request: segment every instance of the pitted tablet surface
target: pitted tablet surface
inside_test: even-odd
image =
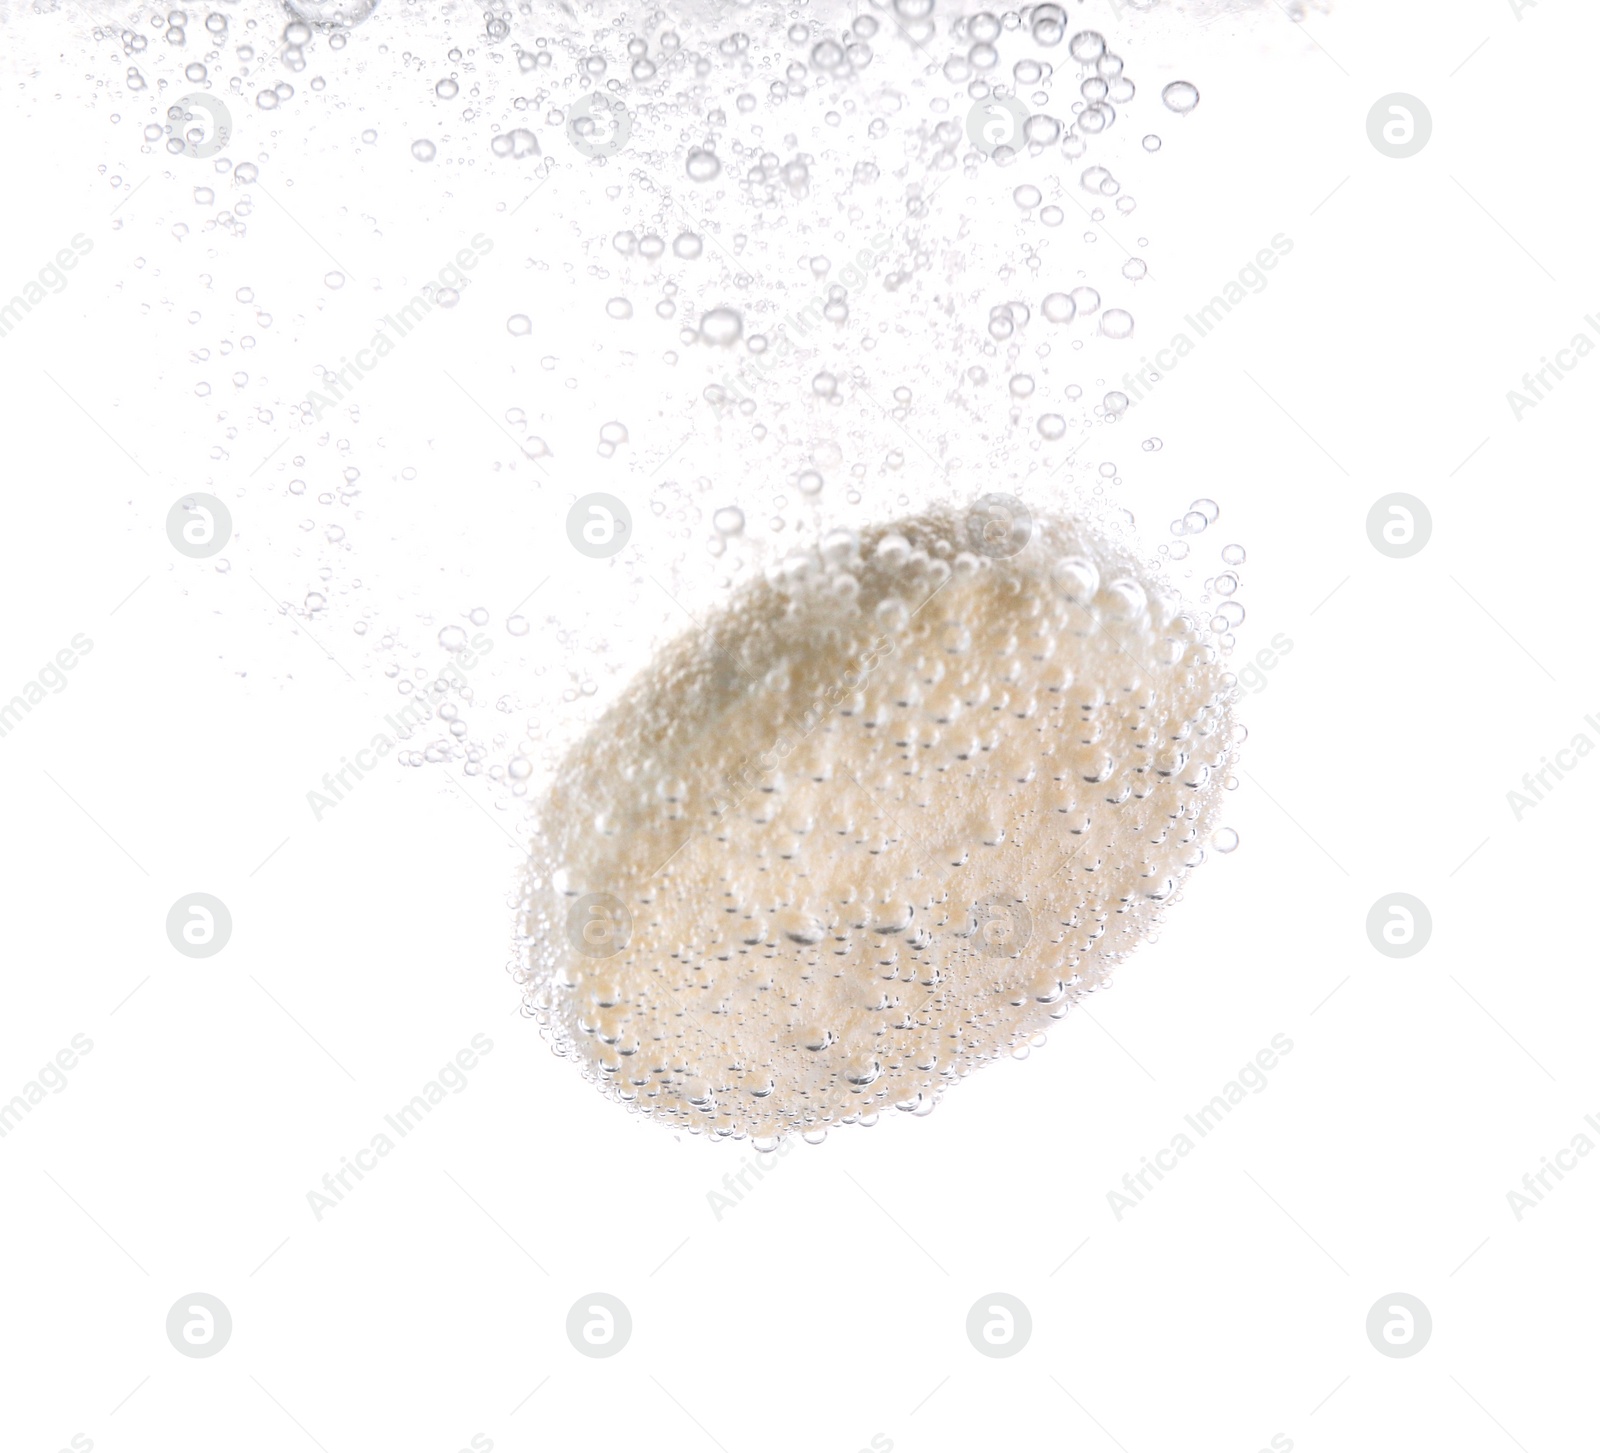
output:
[[[1072,520],[1035,517],[1018,525],[992,495],[972,511],[937,510],[856,536],[841,530],[738,594],[722,613],[668,647],[564,761],[544,801],[525,877],[519,936],[526,1007],[558,1049],[612,1097],[673,1126],[720,1135],[781,1136],[874,1115],[885,1106],[923,1110],[960,1077],[1027,1044],[1099,985],[1155,926],[1215,829],[1223,778],[1235,755],[1230,682],[1209,632],[1119,548]]]

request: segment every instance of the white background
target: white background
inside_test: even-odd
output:
[[[1596,1114],[1594,952],[1581,928],[1600,764],[1590,759],[1518,822],[1505,794],[1600,711],[1592,648],[1591,358],[1518,423],[1504,395],[1600,308],[1592,261],[1593,14],[1576,5],[1341,3],[1296,25],[1275,7],[1211,22],[1118,14],[1083,6],[1146,74],[1193,78],[1204,100],[1143,200],[1139,226],[1166,247],[1140,312],[1140,341],[1165,337],[1280,231],[1296,246],[1256,295],[1121,424],[1130,505],[1155,534],[1196,495],[1222,502],[1221,531],[1249,549],[1243,653],[1284,633],[1294,645],[1239,710],[1251,731],[1230,813],[1243,845],[1201,871],[1162,937],[1031,1057],[965,1083],[932,1114],[800,1146],[719,1221],[707,1197],[750,1150],[678,1137],[619,1112],[546,1051],[503,970],[516,844],[476,783],[387,766],[319,823],[304,796],[397,702],[344,621],[299,622],[276,605],[316,585],[291,512],[251,514],[256,462],[284,435],[223,398],[234,359],[195,372],[186,352],[225,330],[236,287],[276,294],[278,395],[290,399],[369,326],[326,300],[320,237],[361,276],[403,248],[412,288],[488,219],[503,231],[455,319],[363,385],[383,470],[417,467],[418,487],[374,503],[373,570],[391,596],[491,609],[492,631],[543,576],[574,571],[563,512],[586,481],[504,475],[505,442],[437,371],[495,390],[505,315],[537,304],[504,196],[408,194],[404,142],[353,165],[345,135],[382,122],[382,56],[343,82],[325,49],[309,68],[349,87],[344,126],[296,152],[294,223],[258,197],[248,260],[172,238],[206,163],[137,151],[144,117],[82,10],[8,14],[3,287],[17,287],[80,230],[97,243],[69,283],[0,343],[7,491],[0,685],[8,698],[79,631],[95,649],[1,744],[8,952],[0,1018],[0,1094],[12,1095],[79,1032],[95,1049],[0,1145],[5,1447],[56,1450],[80,1432],[102,1450],[439,1450],[638,1443],[665,1450],[965,1449],[1004,1437],[1091,1450],[1412,1448],[1568,1450],[1590,1429],[1600,1157],[1587,1159],[1519,1222],[1506,1195]],[[319,1223],[306,1196],[477,1032],[494,1042],[467,1085]],[[1277,1033],[1295,1044],[1267,1084],[1121,1221],[1106,1196]],[[202,487],[234,500],[241,545],[228,575],[172,551],[162,524],[174,499]],[[196,889],[228,903],[234,936],[215,959],[179,957],[162,927],[171,904]],[[564,1334],[569,1306],[598,1289],[631,1308],[633,1340],[611,1360],[581,1358]],[[995,1290],[1028,1304],[1033,1339],[1012,1359],[978,1357],[963,1331],[969,1307]],[[1393,490],[1427,502],[1434,536],[1413,559],[1385,559],[1366,539],[1367,509]],[[220,1356],[186,1360],[166,1340],[167,1309],[194,1290],[221,1298],[235,1329]],[[1370,905],[1397,890],[1429,905],[1433,938],[1414,959],[1382,958],[1364,933]],[[1396,90],[1424,100],[1435,130],[1419,156],[1390,161],[1367,141],[1369,107]],[[1365,1336],[1368,1308],[1398,1290],[1431,1309],[1432,1341],[1412,1359],[1382,1358]],[[681,428],[627,399],[636,445],[666,454]],[[216,273],[217,320],[186,324],[198,272]],[[216,459],[221,405],[244,436]]]

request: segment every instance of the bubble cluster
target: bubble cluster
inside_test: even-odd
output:
[[[214,426],[213,460],[263,464],[254,518],[280,503],[287,517],[245,535],[304,544],[282,572],[287,596],[321,628],[364,638],[362,668],[436,711],[395,758],[452,765],[521,836],[527,803],[589,832],[530,864],[525,988],[555,1041],[621,1097],[697,1128],[811,1132],[901,1101],[927,1110],[952,1078],[1026,1044],[1040,1002],[984,987],[992,958],[1019,972],[1047,963],[1079,994],[1093,988],[1153,899],[1113,897],[1140,845],[1117,835],[1156,774],[1132,747],[1114,754],[1134,796],[1092,807],[1115,868],[1068,867],[1046,887],[1045,770],[1064,751],[1056,665],[1107,690],[1092,718],[1111,736],[1143,718],[1120,715],[1114,639],[1170,694],[1155,582],[1094,530],[1006,512],[1047,477],[1054,512],[1114,509],[1125,480],[1097,459],[1095,436],[1132,413],[1126,381],[1152,316],[1131,296],[1172,254],[1120,226],[1142,189],[1179,159],[1158,151],[1199,98],[1140,68],[1121,18],[1048,2],[1012,11],[908,0],[853,7],[690,4],[599,26],[588,8],[402,7],[292,1],[280,17],[192,13],[187,31],[164,9],[119,37],[109,77],[143,102],[118,137],[180,171],[185,220],[171,236],[216,273],[185,324],[185,402]],[[456,531],[424,532],[429,574],[362,510],[375,478],[400,507],[436,508],[439,464],[390,412],[407,373],[451,358],[472,349],[483,366],[454,385],[503,428],[485,434],[500,519],[553,509],[553,548],[596,567],[535,596],[475,541],[472,566],[506,587],[482,622],[426,582],[459,579]],[[309,272],[310,300],[237,248],[251,213],[342,146],[350,205],[303,219],[358,271]],[[1197,603],[1190,638],[1227,657],[1245,589],[1196,503],[1159,549]],[[294,427],[327,373],[302,367],[308,320],[354,378],[368,310],[402,319],[406,364],[365,374],[314,431]],[[685,645],[647,669],[630,696],[656,735],[604,714],[683,612],[731,648],[716,660]],[[707,807],[707,793],[776,749],[767,728],[801,733],[736,810]],[[394,243],[416,212],[446,202],[452,241],[423,256]],[[434,656],[459,651],[468,618],[495,646],[459,685],[440,686]],[[236,136],[224,146],[184,94],[231,81]],[[1155,486],[1173,436],[1120,450],[1131,491]],[[585,806],[560,792],[584,763],[611,782]],[[659,1031],[658,981],[688,1005],[682,1024]],[[480,229],[496,250],[487,269],[452,260]],[[720,945],[747,911],[767,922],[759,942]],[[879,981],[896,1006],[855,1011],[859,984]],[[670,1051],[660,1075],[628,1089],[640,1055]],[[418,332],[403,307],[423,283],[434,306]],[[688,661],[687,705],[667,686],[669,660]],[[988,500],[977,534],[952,500]],[[630,1058],[614,1030],[659,1034]],[[174,276],[175,259],[153,253],[141,277]],[[564,943],[589,979],[565,989]],[[966,844],[967,864],[940,863],[945,838]],[[850,909],[850,887],[896,909]],[[812,901],[835,878],[834,849],[853,881]],[[1016,960],[973,947],[1023,943]],[[1035,557],[1054,540],[1059,574]],[[355,226],[392,245],[358,246]],[[1101,908],[1110,926],[1083,946]]]

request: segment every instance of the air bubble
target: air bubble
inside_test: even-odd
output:
[[[1198,104],[1200,97],[1198,89],[1191,82],[1179,80],[1170,83],[1163,88],[1162,99],[1168,109],[1180,114],[1186,114],[1193,111]]]
[[[721,172],[721,163],[715,153],[702,149],[694,149],[689,152],[686,162],[686,172],[691,180],[702,183],[714,180]]]
[[[1069,43],[1069,52],[1073,58],[1081,63],[1088,64],[1095,62],[1106,51],[1106,43],[1102,35],[1093,31],[1083,31],[1075,34]]]
[[[737,311],[726,307],[717,307],[704,314],[700,323],[699,334],[706,342],[716,346],[729,347],[739,339],[743,330],[743,318]]]
[[[1073,295],[1066,293],[1058,292],[1047,295],[1042,301],[1041,310],[1046,319],[1055,323],[1070,323],[1076,315],[1077,310]]]

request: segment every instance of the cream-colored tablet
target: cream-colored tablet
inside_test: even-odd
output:
[[[1026,1045],[1105,979],[1151,930],[1205,850],[1234,751],[1229,678],[1206,629],[1118,548],[1071,520],[1023,517],[997,496],[972,511],[936,511],[856,536],[842,530],[742,591],[722,613],[668,647],[564,761],[542,806],[520,908],[525,1004],[558,1049],[612,1097],[670,1125],[722,1135],[780,1136],[874,1115],[886,1106],[921,1110],[963,1075]]]

